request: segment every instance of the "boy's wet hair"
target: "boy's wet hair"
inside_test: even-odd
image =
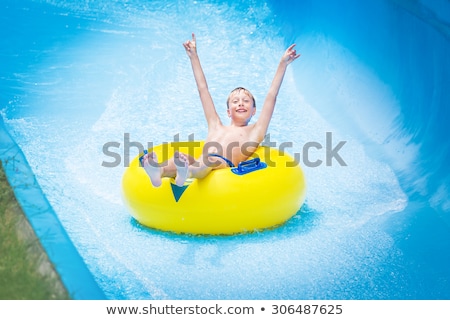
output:
[[[230,93],[227,99],[227,109],[229,109],[229,104],[230,98],[233,93],[241,91],[241,90],[250,97],[251,97],[253,101],[253,105],[256,109],[256,102],[254,97],[250,91],[243,87],[238,87],[234,89],[230,92]]]

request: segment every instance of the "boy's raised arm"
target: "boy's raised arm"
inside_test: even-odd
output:
[[[300,57],[300,54],[297,54],[295,48],[295,43],[286,50],[281,59],[270,87],[265,100],[258,120],[255,124],[255,128],[257,131],[258,135],[262,140],[266,134],[275,106],[277,96],[280,88],[288,65],[299,57]]]
[[[198,57],[196,47],[196,38],[194,33],[192,33],[192,40],[187,40],[183,45],[189,58],[190,58],[192,69],[199,93],[205,116],[209,127],[214,126],[220,123],[220,118],[217,113],[211,96],[208,87],[205,76]]]

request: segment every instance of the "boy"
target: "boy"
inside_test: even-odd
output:
[[[265,137],[274,109],[277,97],[287,66],[301,55],[294,50],[295,43],[284,52],[267,95],[258,120],[253,124],[249,125],[249,121],[256,112],[255,99],[249,91],[240,87],[233,90],[230,94],[227,101],[227,112],[231,122],[229,126],[223,125],[217,113],[209,91],[196,49],[196,38],[194,32],[191,40],[186,41],[183,45],[190,60],[208,127],[208,132],[202,156],[197,160],[183,153],[176,153],[174,157],[164,164],[158,164],[157,155],[153,152],[143,156],[141,163],[150,178],[152,184],[156,187],[160,186],[162,182],[162,177],[174,177],[176,185],[182,186],[187,178],[203,178],[213,170],[236,165],[247,159],[250,154],[254,152]]]

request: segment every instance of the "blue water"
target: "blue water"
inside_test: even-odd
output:
[[[450,82],[450,4],[446,1],[299,1],[295,5],[288,1],[133,1],[7,0],[0,4],[0,106],[5,129],[19,146],[51,206],[100,289],[110,299],[450,299],[450,222],[449,173],[446,165],[450,163],[448,118],[450,99],[446,91]],[[269,131],[272,142],[292,142],[291,153],[302,153],[306,142],[319,142],[325,148],[309,153],[310,160],[325,160],[318,168],[302,164],[309,185],[305,206],[286,224],[274,230],[230,237],[206,237],[174,235],[141,227],[130,217],[121,200],[121,181],[127,154],[132,158],[139,151],[124,142],[124,135],[141,144],[171,141],[177,133],[181,139],[206,137],[206,128],[190,66],[181,43],[189,38],[192,31],[197,34],[198,50],[211,91],[220,115],[226,123],[225,101],[229,91],[238,86],[247,87],[261,104],[284,48],[295,42],[302,56],[288,69]],[[332,132],[333,145],[346,140],[340,154],[348,166],[325,165],[326,132]],[[120,142],[121,165],[110,169],[101,163],[113,161],[102,152],[107,142]],[[9,170],[9,179],[14,179],[14,171]]]

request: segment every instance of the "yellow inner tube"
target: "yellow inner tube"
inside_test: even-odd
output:
[[[122,183],[124,200],[131,214],[140,224],[156,229],[178,233],[223,235],[256,231],[280,225],[296,214],[305,200],[306,182],[302,170],[292,157],[273,148],[260,146],[250,158],[260,158],[261,163],[257,164],[258,160],[248,160],[239,170],[241,174],[234,174],[231,168],[213,170],[209,175],[202,179],[191,179],[182,187],[177,187],[171,178],[164,178],[161,187],[153,187],[145,171],[140,165],[138,155],[124,172]],[[165,161],[173,156],[176,150],[197,158],[201,156],[203,148],[203,141],[190,141],[188,142],[176,142],[159,145],[149,150],[156,153],[159,161]],[[258,169],[264,162],[267,167]]]

